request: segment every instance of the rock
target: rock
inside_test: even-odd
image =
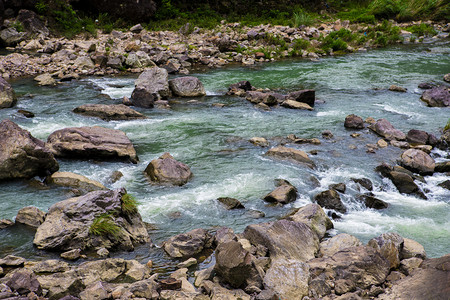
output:
[[[372,130],[376,133],[385,138],[388,140],[404,140],[406,139],[406,135],[404,133],[397,129],[395,129],[389,121],[385,119],[378,119],[375,124],[370,125],[368,128]]]
[[[366,190],[371,191],[373,190],[373,184],[370,179],[366,178],[351,178],[352,181],[358,184],[366,189]]]
[[[411,176],[406,173],[402,172],[393,171],[389,173],[389,177],[400,193],[411,194],[415,194],[425,199],[426,199],[425,195],[422,192]]]
[[[31,118],[35,117],[34,113],[30,112],[31,111],[21,110],[16,111],[21,114],[27,118]]]
[[[24,258],[12,255],[8,255],[1,259],[0,260],[0,266],[5,267],[19,267],[23,266],[26,261]]]
[[[61,258],[69,260],[76,260],[80,258],[81,256],[81,249],[74,249],[61,253],[60,256]]]
[[[391,289],[386,291],[386,293],[378,296],[378,299],[383,300],[429,299],[447,299],[450,292],[449,279],[449,272],[450,256],[448,254],[442,257],[430,259],[423,262],[419,269],[418,269],[411,275],[397,281],[393,285]]]
[[[406,88],[394,85],[391,85],[389,88],[390,91],[401,92],[405,93],[406,91],[407,93],[407,89]]]
[[[51,273],[64,272],[69,270],[71,266],[67,263],[57,259],[51,259],[49,260],[41,261],[36,263],[36,264],[31,267],[31,270],[36,273]]]
[[[320,256],[333,256],[334,254],[347,248],[354,247],[362,246],[362,242],[357,238],[351,235],[345,233],[341,233],[327,240],[320,243]]]
[[[359,198],[361,200],[365,203],[366,207],[370,208],[379,209],[384,209],[388,207],[389,205],[389,204],[382,200],[376,198],[370,193],[368,194],[360,195]]]
[[[101,282],[97,282],[92,285],[89,286],[80,293],[79,296],[81,300],[102,299],[108,299],[108,292],[104,286],[105,285]]]
[[[0,230],[3,229],[7,228],[14,225],[14,222],[8,219],[0,219]]]
[[[85,104],[74,109],[73,111],[74,113],[83,114],[83,115],[97,117],[103,120],[109,121],[112,120],[125,120],[144,119],[147,117],[142,114],[132,109],[125,105],[121,104],[114,105],[96,104]]]
[[[242,90],[246,92],[249,91],[251,91],[253,88],[250,82],[248,81],[240,81],[240,82],[230,85],[228,89],[228,95],[231,91],[238,90]]]
[[[247,91],[245,94],[246,100],[254,104],[258,104],[262,103],[269,106],[272,106],[277,104],[277,100],[271,93],[267,93],[258,91]]]
[[[122,196],[126,194],[126,189],[116,189],[118,190],[97,191],[91,192],[83,196],[69,199],[58,202],[50,207],[44,222],[37,230],[33,243],[39,249],[65,251],[79,248],[83,250],[102,247],[109,248],[115,247],[126,250],[132,250],[136,244],[147,242],[149,241],[149,236],[141,217],[137,212],[132,213],[122,208]],[[114,228],[110,230],[104,228],[103,224],[108,224],[108,228]]]
[[[197,259],[193,258],[190,258],[178,264],[177,263],[177,267],[181,269],[182,268],[188,268],[192,266],[197,265],[198,262]]]
[[[0,77],[0,109],[4,108],[8,108],[12,107],[17,103],[17,99],[14,91],[10,84],[2,77]]]
[[[103,247],[99,249],[98,249],[96,253],[97,253],[98,257],[103,258],[108,257],[110,252],[105,248]]]
[[[252,144],[262,147],[268,147],[269,145],[269,141],[268,143],[267,139],[260,137],[254,137],[249,140]]]
[[[450,180],[446,180],[446,181],[440,183],[437,185],[448,190],[450,190]]]
[[[207,293],[210,294],[210,299],[219,300],[251,300],[251,297],[242,290],[240,289],[227,289],[221,286],[217,283],[214,283],[210,281],[206,281],[202,286],[203,289],[207,290]]]
[[[104,190],[107,188],[99,182],[90,179],[84,176],[70,172],[55,172],[50,176],[46,178],[47,183],[65,187],[75,188],[75,189],[83,191],[85,193],[98,190]]]
[[[33,206],[30,206],[20,209],[16,217],[15,222],[36,228],[38,227],[44,222],[45,214],[44,212]]]
[[[243,233],[243,236],[256,246],[261,245],[268,249],[272,260],[281,259],[291,259],[305,262],[310,259],[314,258],[319,248],[319,240],[316,233],[306,224],[287,220],[279,220],[279,221],[264,223],[254,224],[247,226]]]
[[[38,295],[42,295],[42,289],[40,284],[35,275],[31,270],[23,269],[18,269],[20,270],[14,271],[12,275],[8,275],[8,279],[5,284],[10,287],[14,291],[18,292],[21,295],[26,295],[30,293],[34,293]]]
[[[195,272],[195,286],[200,286],[203,282],[207,280],[211,280],[214,274],[214,265],[213,265],[209,267],[209,268],[201,270]]]
[[[134,146],[123,131],[95,126],[92,127],[74,127],[58,130],[49,135],[46,146],[47,145],[56,157],[99,159],[105,160],[114,159],[128,160],[136,164],[138,160]]]
[[[400,254],[402,250],[403,246],[403,238],[399,235],[395,233],[384,233],[378,237],[370,240],[368,243],[368,246],[373,248],[380,252],[382,256],[386,258],[389,262],[391,270],[397,268],[400,264]]]
[[[406,139],[407,139],[407,142],[414,146],[419,145],[426,145],[428,141],[429,137],[429,134],[426,132],[421,130],[411,129],[412,130],[408,131]]]
[[[137,24],[133,26],[130,29],[131,32],[135,33],[139,33],[144,29],[142,25],[141,24]]]
[[[20,43],[21,42],[26,39],[26,33],[24,32],[18,32],[16,28],[12,27],[8,28],[7,28],[0,31],[0,36],[1,44],[8,47],[13,47]]]
[[[81,280],[78,276],[75,270],[65,272],[61,273],[56,273],[48,275],[41,275],[37,277],[38,280],[42,288],[43,289],[47,290],[46,296],[50,299],[68,299],[62,297],[72,295],[78,295],[82,290],[85,286],[83,284]],[[67,298],[71,300],[74,298]]]
[[[35,138],[27,131],[22,129],[16,124],[9,120],[3,120],[0,124],[0,180],[7,180],[19,178],[30,178],[36,176],[45,176],[58,170],[59,166],[50,150],[46,148],[44,142]]]
[[[122,62],[121,56],[113,57],[112,58],[111,56],[107,58],[106,66],[113,69],[121,69],[123,67]]]
[[[308,295],[308,281],[310,274],[308,265],[305,263],[300,261],[288,259],[277,259],[272,264],[270,268],[268,269],[264,278],[264,285],[275,292],[279,299],[302,299],[303,297]]]
[[[271,149],[265,155],[272,156],[279,159],[293,161],[299,163],[304,164],[312,168],[316,166],[315,165],[314,163],[308,156],[304,151],[299,150],[282,146],[278,146]]]
[[[39,35],[43,37],[47,37],[49,35],[49,31],[48,29],[38,15],[34,12],[29,10],[23,9],[21,9],[18,14],[17,19],[23,26],[24,28],[29,34],[34,35]]]
[[[158,99],[158,95],[156,93],[152,93],[142,88],[137,87],[133,90],[130,101],[131,101],[131,105],[133,105],[138,107],[149,108],[153,108],[155,104],[155,103]]]
[[[422,150],[414,149],[409,149],[402,153],[401,158],[401,165],[413,172],[416,172],[422,175],[429,175],[434,173],[435,166],[435,162],[433,158],[428,154]]]
[[[226,197],[220,197],[216,199],[223,204],[228,210],[234,209],[238,209],[245,208],[240,201],[234,198]]]
[[[383,283],[389,273],[389,263],[379,252],[372,248],[363,246],[347,248],[337,252],[333,255],[329,257],[315,258],[307,262],[310,268],[310,290],[314,290],[319,296],[323,295],[317,287],[323,288],[327,286],[330,287],[340,285],[339,292],[340,294],[348,292],[357,288],[366,289],[373,285],[378,285]],[[346,283],[346,286],[342,286],[341,283]]]
[[[346,185],[343,183],[339,183],[337,184],[333,184],[329,185],[329,189],[331,189],[341,193],[345,193],[346,189]]]
[[[330,130],[326,130],[322,132],[322,137],[326,139],[332,139],[334,136]]]
[[[181,186],[187,183],[193,176],[193,174],[188,166],[174,159],[170,154],[166,152],[161,156],[157,159],[151,161],[144,171],[149,177],[152,182],[161,184],[165,184]]]
[[[319,239],[323,238],[327,230],[331,229],[333,228],[333,224],[329,218],[326,215],[322,208],[316,204],[312,203],[300,208],[296,213],[286,219],[298,222],[303,223],[309,226],[317,235]]]
[[[314,196],[314,200],[321,206],[329,209],[333,209],[337,211],[342,213],[346,213],[347,209],[346,208],[342,202],[339,195],[336,191],[332,190],[326,190]]]
[[[38,82],[38,85],[45,86],[52,86],[56,85],[56,81],[53,78],[49,73],[44,73],[46,74],[42,74],[35,77],[34,80]]]
[[[345,128],[356,129],[363,129],[364,127],[364,122],[362,118],[356,115],[352,114],[350,115],[348,115],[345,119],[344,126]]]
[[[137,106],[141,106],[144,101],[141,96],[145,95],[148,99],[149,95],[153,95],[154,100],[158,100],[169,97],[171,94],[169,87],[168,76],[168,71],[162,68],[154,67],[144,71],[138,78],[135,83],[135,89],[133,92],[131,99],[132,103]],[[145,107],[153,107],[151,106],[142,106]]]
[[[312,111],[313,109],[314,108],[305,103],[294,101],[296,100],[288,100],[290,99],[283,101],[281,104],[281,106],[288,108],[295,109],[308,110]]]
[[[301,90],[292,92],[287,95],[287,99],[293,100],[299,102],[308,104],[311,108],[313,108],[315,104],[315,90],[309,89],[305,90]]]
[[[235,51],[237,46],[237,42],[226,35],[225,35],[220,38],[215,40],[214,39],[214,43],[218,48],[220,52],[226,52]]]
[[[447,82],[450,82],[450,73],[448,73],[444,75],[443,80]]]
[[[221,277],[224,280],[233,287],[237,288],[244,284],[250,275],[252,268],[252,256],[248,251],[244,250],[241,244],[236,241],[227,241],[229,242],[219,243],[215,251],[216,263],[214,269]]]
[[[181,97],[196,97],[205,96],[206,92],[203,85],[199,79],[195,77],[189,76],[184,77],[178,77],[169,81],[169,86],[174,95]]]
[[[433,89],[425,90],[420,99],[428,105],[428,106],[433,107],[446,107],[450,106],[450,92],[448,87],[444,86],[439,86],[435,87],[431,88]]]
[[[436,86],[436,84],[432,82],[422,82],[424,83],[420,83],[418,86],[418,88],[423,89],[430,89]]]
[[[212,239],[208,231],[198,228],[185,233],[174,236],[170,238],[166,241],[163,244],[164,249],[169,256],[176,258],[186,258],[191,257],[199,253],[203,250],[211,247]]]
[[[128,287],[128,290],[134,298],[155,299],[159,299],[159,294],[157,291],[158,287],[159,289],[159,285],[154,279],[150,278],[148,279],[139,281],[132,284]]]
[[[425,250],[423,246],[419,243],[413,240],[407,238],[403,238],[404,242],[403,247],[400,254],[401,259],[406,259],[415,257],[423,259],[427,258]]]
[[[74,66],[78,68],[79,69],[91,69],[95,67],[94,63],[93,62],[89,57],[85,56],[79,56],[74,62]]]
[[[423,259],[422,259],[414,257],[413,258],[403,259],[400,264],[400,269],[402,272],[403,273],[407,275],[411,275],[415,269],[416,269],[420,266],[423,261]]]
[[[285,204],[295,201],[297,197],[297,189],[293,186],[289,184],[284,184],[279,186],[274,190],[262,198],[266,201],[278,203]]]

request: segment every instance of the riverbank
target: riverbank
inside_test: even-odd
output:
[[[157,65],[168,70],[169,74],[187,74],[198,66],[212,68],[219,67],[232,63],[251,65],[292,57],[301,57],[312,60],[318,60],[322,57],[364,51],[376,47],[383,47],[390,44],[430,42],[449,37],[450,25],[445,23],[423,22],[395,23],[384,21],[376,25],[352,24],[348,21],[337,20],[330,23],[325,23],[314,26],[302,26],[295,28],[284,26],[261,25],[253,27],[244,26],[239,23],[223,24],[213,29],[192,28],[188,23],[177,32],[169,31],[146,31],[140,24],[131,27],[129,31],[113,31],[109,34],[97,33],[95,37],[87,35],[79,36],[72,39],[49,37],[49,32],[43,24],[28,28],[28,33],[18,32],[12,27],[2,30],[2,39],[11,53],[0,58],[0,71],[3,78],[8,79],[49,73],[53,79],[65,81],[85,76],[100,76],[116,74],[139,73],[146,68]],[[38,17],[30,12],[28,17],[37,23]],[[7,24],[12,25],[16,23],[11,20]]]

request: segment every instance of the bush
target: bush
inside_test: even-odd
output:
[[[427,24],[421,24],[419,25],[414,25],[406,28],[406,30],[419,36],[433,36],[437,34],[433,27]]]
[[[109,235],[116,236],[119,231],[120,231],[120,227],[114,223],[114,222],[113,218],[111,214],[101,214],[95,218],[89,229],[89,233],[95,235],[101,236],[105,236]]]
[[[121,201],[122,211],[128,214],[134,214],[138,212],[138,208],[137,207],[138,203],[135,198],[131,195],[127,193],[121,197]]]
[[[292,24],[293,27],[298,27],[302,25],[309,26],[313,24],[314,24],[314,18],[309,14],[301,10],[301,11],[293,13]]]

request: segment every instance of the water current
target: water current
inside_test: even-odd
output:
[[[130,96],[137,76],[88,78],[52,87],[39,87],[30,78],[11,82],[19,98],[17,107],[0,110],[0,119],[9,118],[44,141],[53,131],[67,127],[97,125],[124,131],[135,145],[140,161],[137,165],[125,163],[60,159],[60,170],[78,173],[105,184],[109,188],[125,187],[139,202],[139,209],[144,221],[154,224],[156,228],[151,233],[153,244],[158,245],[170,236],[200,227],[208,229],[226,225],[241,233],[248,224],[273,220],[298,207],[311,203],[314,195],[328,188],[330,184],[344,182],[348,189],[342,198],[349,211],[339,220],[335,220],[333,234],[344,232],[357,236],[364,242],[385,232],[393,231],[422,243],[431,258],[450,252],[450,192],[437,185],[450,178],[447,173],[425,177],[426,183],[417,182],[427,194],[428,200],[398,193],[392,183],[376,174],[373,169],[382,162],[394,164],[403,150],[390,146],[368,154],[366,144],[376,143],[379,137],[365,128],[357,139],[343,126],[346,115],[354,113],[362,117],[385,118],[405,133],[411,129],[421,129],[439,136],[450,115],[450,108],[429,108],[419,100],[421,92],[417,87],[420,82],[442,82],[443,75],[450,72],[450,40],[432,44],[394,47],[345,56],[324,58],[317,62],[306,60],[287,60],[248,67],[234,66],[191,73],[202,80],[208,95],[199,99],[174,99],[170,101],[172,110],[135,108],[149,119],[133,121],[107,121],[75,114],[71,111],[77,106],[88,103],[119,104],[123,96]],[[276,108],[270,111],[259,110],[242,98],[225,96],[228,85],[243,80],[249,80],[254,86],[286,92],[307,88],[315,89],[319,102],[313,112]],[[63,188],[38,189],[26,181],[0,183],[0,217],[13,219],[21,207],[32,205],[45,211],[53,204],[71,196],[70,190]],[[312,170],[292,163],[274,160],[264,155],[267,149],[252,145],[247,140],[256,136],[268,138],[272,147],[289,134],[304,138],[321,138],[321,145],[289,145],[305,151],[317,150],[317,155],[310,155],[318,167]],[[193,180],[183,187],[161,187],[150,184],[143,172],[148,163],[165,152],[170,152],[176,159],[189,165],[194,174]],[[0,231],[0,255],[13,254],[40,259],[54,255],[33,249],[33,231],[23,227],[14,227]],[[297,201],[281,207],[268,205],[261,198],[273,189],[275,178],[285,178],[298,188],[299,194]],[[354,197],[365,191],[349,179],[368,177],[374,184],[374,195],[390,204],[389,208],[382,210],[367,209]],[[145,260],[152,259],[157,267],[164,269],[169,264],[161,248],[145,245],[130,253],[117,253],[112,255]],[[247,209],[228,211],[215,199],[219,197],[233,197],[240,200]],[[450,160],[449,153],[434,150],[433,155],[437,161]],[[107,179],[117,169],[125,175],[112,185]],[[392,84],[407,87],[407,93],[390,92],[386,89]],[[35,112],[35,118],[27,119],[17,113],[18,108]],[[257,219],[251,218],[250,209],[264,211],[265,217]],[[329,129],[335,137],[329,140],[322,138],[321,133]],[[213,103],[224,103],[225,107],[215,107]]]

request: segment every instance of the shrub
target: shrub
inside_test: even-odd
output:
[[[295,12],[293,13],[292,22],[293,27],[298,27],[302,25],[309,26],[313,24],[314,24],[314,18],[309,14],[301,10],[302,11]]]
[[[101,236],[105,236],[109,235],[116,236],[119,231],[120,231],[120,227],[114,223],[114,222],[113,218],[111,214],[105,214],[107,213],[99,215],[95,218],[89,229],[89,233],[95,235]]]
[[[433,27],[427,24],[422,24],[418,25],[413,25],[409,27],[406,28],[406,30],[419,36],[433,36],[437,34]]]
[[[131,195],[127,193],[128,194],[124,194],[121,198],[121,201],[122,211],[128,214],[134,214],[138,212],[138,208],[137,207],[138,203],[135,198]]]
[[[19,21],[15,21],[12,25],[12,27],[16,29],[18,33],[19,32],[23,32],[24,30],[24,28],[21,22]]]
[[[444,128],[444,131],[450,130],[450,117],[447,123]]]

